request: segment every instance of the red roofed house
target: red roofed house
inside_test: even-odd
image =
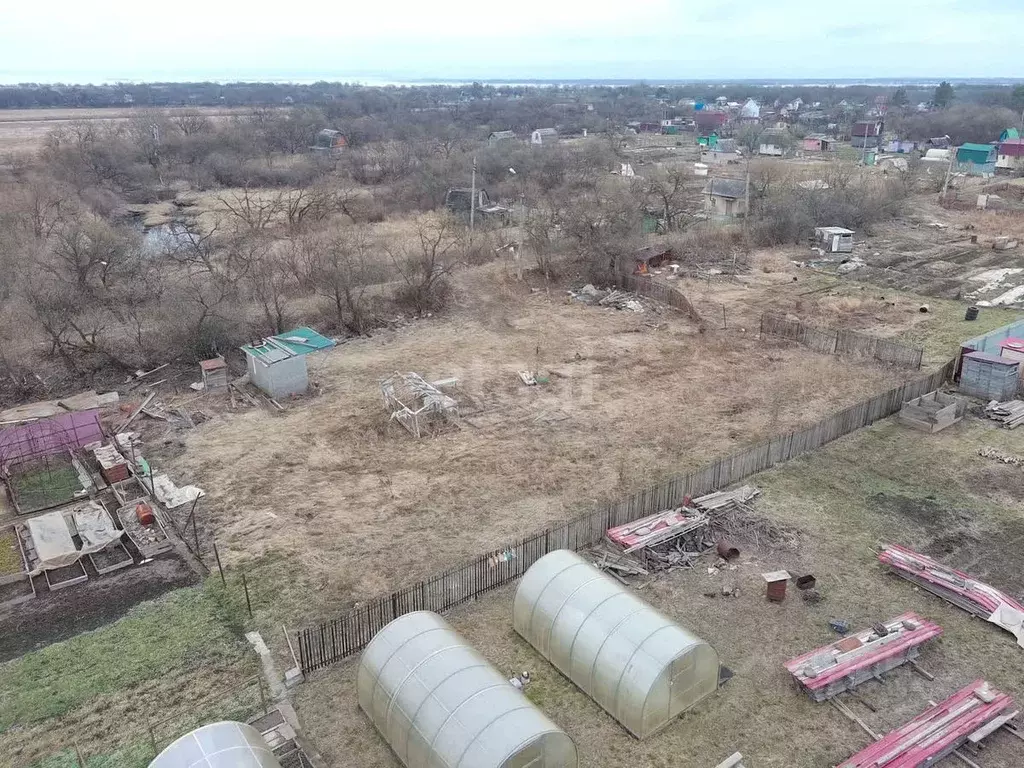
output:
[[[996,168],[1015,170],[1024,170],[1024,139],[1020,138],[1012,138],[1001,142],[998,146],[997,153]]]
[[[865,147],[870,148],[879,146],[884,128],[884,122],[880,120],[863,120],[855,122],[851,131],[851,142],[854,147],[861,148]]]

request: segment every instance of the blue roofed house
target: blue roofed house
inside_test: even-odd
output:
[[[956,149],[956,158],[958,170],[971,175],[986,176],[991,176],[995,174],[995,168],[997,157],[997,146],[993,144],[987,144],[965,143]]]
[[[300,327],[284,333],[264,338],[261,342],[243,346],[250,382],[271,398],[275,398],[304,393],[308,388],[308,378],[306,355],[334,347],[336,342],[307,327]]]

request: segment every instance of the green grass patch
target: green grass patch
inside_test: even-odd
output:
[[[81,753],[85,768],[145,768],[152,760],[154,756],[151,745],[147,743],[136,743],[101,754],[92,755]],[[74,749],[68,749],[45,758],[31,765],[30,768],[82,768]]]
[[[20,573],[23,569],[23,564],[18,543],[13,530],[0,534],[0,576],[6,576]]]
[[[25,726],[61,716],[99,696],[114,693],[161,677],[172,672],[179,674],[211,665],[222,667],[236,665],[249,648],[240,634],[243,622],[238,613],[238,600],[226,595],[218,580],[209,579],[204,587],[181,589],[162,598],[136,607],[120,620],[103,628],[46,647],[0,666],[0,733],[14,725]]]
[[[930,312],[926,320],[906,330],[898,336],[901,340],[920,345],[925,347],[926,355],[930,357],[941,356],[947,358],[954,356],[960,348],[962,342],[981,336],[997,328],[1017,321],[1024,317],[1024,313],[1016,310],[996,308],[983,308],[977,320],[969,322],[963,319],[968,305],[962,302],[946,301],[922,298],[921,303],[929,305]]]
[[[71,463],[45,467],[38,467],[19,472],[12,477],[11,482],[14,495],[22,512],[27,512],[42,509],[69,501],[74,498],[75,493],[82,490],[82,484],[77,471]]]

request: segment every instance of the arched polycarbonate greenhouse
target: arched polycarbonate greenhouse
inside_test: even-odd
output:
[[[259,731],[243,723],[225,721],[204,726],[188,733],[171,743],[149,764],[149,768],[282,768]]]
[[[578,768],[577,750],[571,739],[516,689],[436,613],[421,611],[400,616],[375,635],[362,654],[357,675],[358,703],[406,768]]]
[[[719,658],[714,648],[678,625],[572,551],[558,550],[544,556],[526,571],[515,594],[513,609],[513,628],[553,665],[639,739],[645,738],[668,724],[674,718],[717,690],[719,677]]]

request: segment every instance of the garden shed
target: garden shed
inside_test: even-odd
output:
[[[1007,401],[1014,398],[1020,385],[1019,371],[1020,361],[985,352],[972,352],[963,356],[963,361],[959,385],[960,392],[987,400]]]
[[[960,170],[973,175],[990,176],[994,174],[997,157],[997,146],[989,144],[965,143],[956,150],[956,159]]]
[[[819,227],[815,229],[815,238],[826,252],[837,253],[851,253],[853,250],[853,238],[855,233],[851,230],[841,227]]]
[[[223,721],[204,726],[187,733],[170,744],[149,764],[149,768],[281,768],[280,764],[260,732],[251,726],[237,722]]]
[[[647,604],[625,586],[616,581],[570,550],[557,550],[542,557],[526,571],[515,594],[513,606],[513,626],[516,632],[638,739],[648,737],[669,724],[671,720],[717,690],[720,670],[718,655],[711,646]]]
[[[357,673],[358,703],[406,768],[575,768],[579,764],[574,742],[495,669],[437,614],[420,610],[395,619],[374,636],[362,654]]]
[[[288,332],[266,338],[261,342],[243,346],[242,350],[245,354],[250,382],[272,398],[304,393],[308,387],[306,355],[335,346],[335,342],[306,327],[300,327]]]

